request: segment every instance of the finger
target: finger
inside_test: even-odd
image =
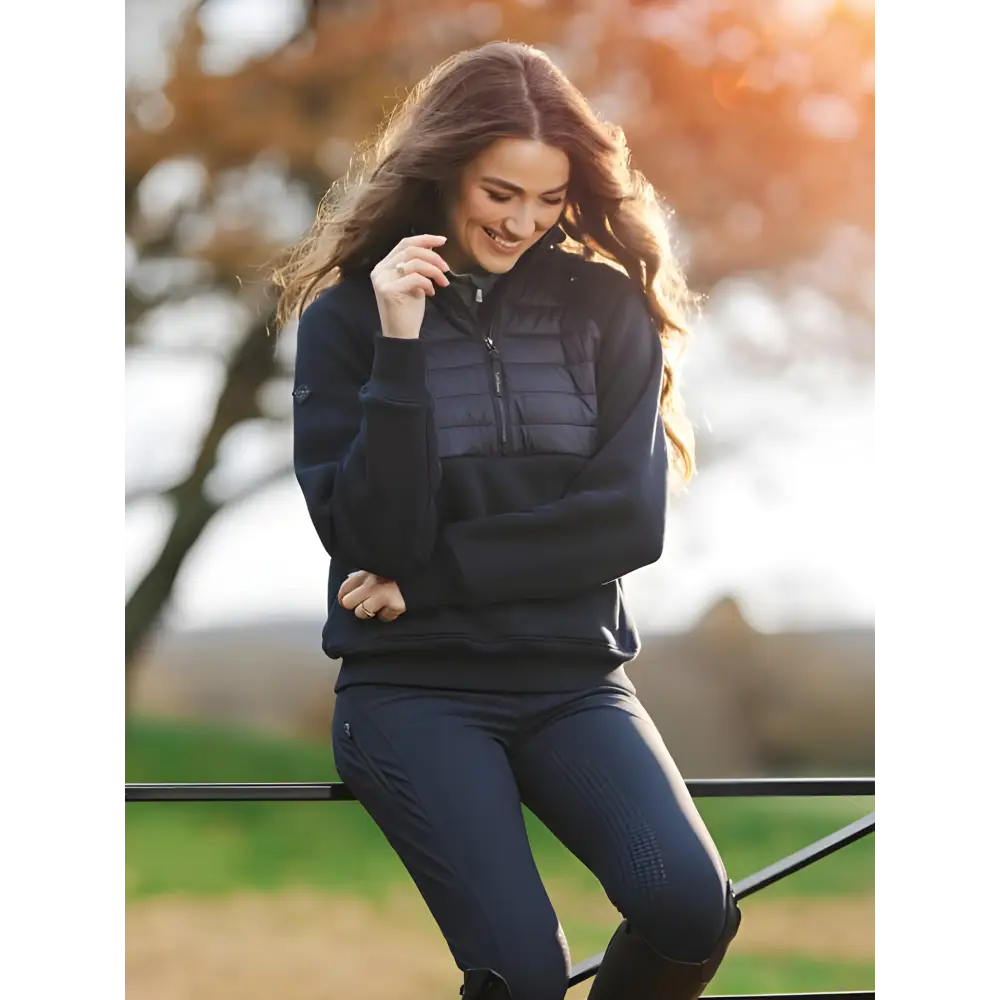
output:
[[[355,616],[363,620],[370,620],[377,617],[384,621],[392,621],[402,611],[392,603],[394,587],[376,586],[368,595],[360,601],[355,609]]]
[[[396,584],[392,581],[382,580],[378,585],[371,589],[368,595],[360,602],[355,610],[359,617],[378,617],[385,622],[393,620],[405,611],[405,606],[402,602]]]
[[[433,234],[425,233],[405,237],[401,239],[394,249],[397,250],[407,247],[434,247],[443,245],[448,240],[446,236],[439,234]]]
[[[385,582],[385,586],[374,594],[372,600],[368,602],[366,606],[371,609],[378,607],[378,615],[382,620],[393,621],[406,611],[405,602],[396,583],[390,580]]]
[[[372,598],[370,597],[358,604],[354,611],[355,616],[362,620],[370,620],[377,617],[377,610],[372,605]]]
[[[436,287],[433,281],[429,278],[420,274],[408,274],[392,283],[394,290],[409,293],[422,292],[426,295],[432,296],[436,294]]]
[[[342,602],[345,596],[365,582],[365,578],[369,575],[364,571],[358,570],[350,574],[342,583],[338,591],[338,601]]]
[[[450,281],[442,269],[434,262],[418,258],[398,260],[394,266],[394,272],[401,277],[411,274],[420,274],[443,286],[449,285]]]
[[[408,247],[392,252],[386,259],[386,263],[394,267],[399,263],[414,260],[421,260],[434,265],[444,273],[450,270],[447,261],[435,251],[421,247]]]
[[[354,610],[364,601],[371,596],[377,584],[373,580],[368,579],[345,595],[341,601],[342,606],[348,610]]]

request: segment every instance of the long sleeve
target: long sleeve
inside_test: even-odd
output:
[[[311,518],[325,549],[348,565],[395,578],[426,562],[433,548],[437,521],[435,498],[441,476],[433,425],[433,403],[426,385],[423,341],[386,338],[359,330],[359,312],[339,287],[323,293],[306,308],[299,322],[293,397],[293,447],[295,472]]]
[[[529,511],[476,518],[447,525],[439,531],[437,544],[428,565],[397,581],[409,611],[446,605],[466,606],[563,596],[614,580],[658,559],[662,552],[666,509],[667,449],[659,408],[663,354],[643,293],[628,285],[603,332],[597,372],[599,434],[597,450],[562,498]]]

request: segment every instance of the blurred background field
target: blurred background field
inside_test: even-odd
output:
[[[679,378],[698,441],[699,472],[688,491],[671,502],[663,558],[624,581],[644,647],[629,673],[687,777],[874,774],[874,524],[869,481],[874,469],[874,5],[868,0],[427,0],[419,5],[371,0],[127,0],[125,112],[126,672],[128,780],[335,780],[328,736],[337,666],[318,649],[326,594],[326,564],[291,473],[290,392],[296,328],[275,329],[266,263],[310,224],[317,202],[399,97],[445,55],[498,37],[544,48],[605,117],[624,126],[633,157],[661,194],[692,286],[706,297]],[[356,804],[130,804],[127,820],[127,989],[137,1000],[452,997],[458,982],[445,946],[382,836]],[[870,838],[746,902],[747,920],[712,992],[863,989],[874,983],[874,842]],[[702,800],[700,807],[736,879],[869,811],[869,800]],[[532,841],[577,959],[602,949],[617,918],[594,880],[528,815]]]

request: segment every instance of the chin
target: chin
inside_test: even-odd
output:
[[[475,258],[478,265],[485,271],[495,274],[501,274],[505,273],[511,269],[520,257],[520,255],[508,261],[483,260],[478,257]]]

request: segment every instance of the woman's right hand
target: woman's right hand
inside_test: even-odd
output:
[[[376,298],[383,336],[404,339],[418,339],[425,308],[425,296],[435,294],[435,285],[447,286],[450,282],[445,273],[448,269],[447,262],[434,250],[446,241],[446,237],[432,234],[404,237],[389,254],[375,266],[370,275]]]
[[[394,581],[365,571],[354,571],[344,580],[339,589],[337,597],[338,601],[345,609],[354,611],[356,617],[364,620],[376,617],[383,621],[393,621],[406,611],[406,605],[398,586]]]

